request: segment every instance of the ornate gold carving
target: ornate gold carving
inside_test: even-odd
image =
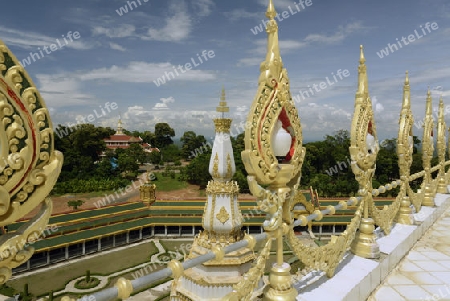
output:
[[[225,94],[225,90],[226,89],[222,88],[221,96],[219,105],[216,109],[217,112],[226,113],[224,112],[229,112],[229,107],[227,105]]]
[[[436,192],[444,194],[448,193],[447,185],[445,177],[445,157],[446,145],[445,141],[446,131],[446,126],[444,118],[444,105],[443,100],[441,95],[439,105],[437,131],[437,149],[440,167],[439,172],[437,178],[438,183]]]
[[[239,193],[239,187],[237,183],[238,182],[233,181],[223,182],[213,181],[209,181],[206,189],[206,193],[209,194],[217,194],[234,195]]]
[[[433,188],[431,172],[431,160],[433,156],[434,150],[434,144],[433,131],[434,123],[432,113],[432,99],[430,89],[427,93],[426,108],[426,113],[424,123],[424,128],[422,142],[422,156],[423,166],[425,173],[424,178],[422,184],[423,196],[422,201],[422,205],[427,206],[434,206],[434,198],[435,192]]]
[[[222,206],[219,212],[216,216],[217,219],[223,224],[229,220],[229,215],[227,211],[224,206]]]
[[[349,248],[354,239],[360,224],[362,211],[364,204],[360,203],[350,223],[342,234],[338,236],[332,236],[331,241],[326,245],[319,247],[311,247],[303,244],[303,242],[297,238],[292,227],[289,231],[288,236],[289,243],[298,259],[308,267],[325,271],[328,277],[332,277],[338,264],[343,257],[345,253]]]
[[[403,93],[403,100],[402,109],[400,114],[397,147],[398,163],[402,182],[400,187],[401,193],[404,196],[401,202],[401,206],[399,210],[399,214],[397,219],[399,223],[408,224],[412,224],[412,211],[410,207],[411,202],[413,204],[417,213],[420,209],[421,205],[421,200],[417,197],[410,187],[409,181],[410,173],[410,169],[413,159],[413,147],[414,145],[412,127],[414,120],[411,110],[410,103],[410,89],[408,73],[406,71]]]
[[[292,210],[294,209],[295,205],[300,204],[302,204],[305,208],[308,213],[311,214],[313,213],[315,209],[314,205],[310,202],[307,201],[303,193],[299,191],[297,191],[296,190],[295,195],[291,203],[290,208]]]
[[[213,165],[212,176],[214,179],[220,178],[219,169],[219,162],[218,153],[216,153],[214,157]]]
[[[249,112],[245,134],[245,149],[242,153],[242,159],[248,174],[248,180],[250,191],[257,199],[258,205],[262,211],[267,212],[267,216],[263,225],[264,229],[277,239],[277,259],[276,268],[272,269],[270,277],[275,278],[283,277],[290,280],[289,272],[284,275],[289,266],[283,262],[283,225],[289,225],[293,222],[290,207],[300,180],[301,169],[306,149],[302,145],[302,130],[296,106],[291,97],[288,74],[283,65],[279,50],[278,33],[278,25],[274,18],[276,14],[272,1],[270,0],[266,15],[268,19],[266,31],[268,35],[266,60],[260,65],[260,76],[258,82],[258,90]],[[285,131],[290,132],[291,142],[289,150],[285,157],[279,160],[275,155],[273,141],[280,123]],[[281,293],[275,285],[265,292],[265,300],[291,300],[290,295],[294,290],[289,282]],[[253,274],[249,273],[253,285],[256,285],[257,281],[261,275],[259,270]],[[249,297],[247,293],[239,296],[239,300],[244,300]],[[264,184],[269,186],[266,188],[260,187]],[[279,269],[283,270],[282,277]]]
[[[0,76],[0,116],[2,123],[0,130],[1,159],[0,164],[0,226],[7,225],[24,216],[39,205],[45,202],[39,214],[33,219],[13,234],[2,235],[0,239],[0,248],[3,260],[0,261],[0,282],[3,283],[8,280],[11,274],[11,269],[27,261],[33,252],[33,248],[24,248],[22,241],[26,242],[42,232],[48,222],[51,211],[51,201],[45,199],[53,187],[61,170],[62,160],[62,154],[54,149],[54,136],[52,123],[44,101],[31,79],[15,57],[0,40],[0,68],[2,72]]]
[[[223,246],[233,243],[234,243],[244,238],[244,234],[241,230],[234,232],[233,230],[231,233],[225,234],[218,234],[213,231],[211,232],[207,231],[203,231],[198,234],[196,238],[196,241],[198,245],[206,249],[211,249],[215,244],[219,243]]]
[[[230,155],[228,152],[227,157],[227,172],[225,177],[228,179],[231,179],[233,175],[232,168],[232,164]]]
[[[276,22],[272,17],[273,13],[268,11],[266,15],[269,19],[267,24],[268,42],[267,52],[265,61],[260,66],[260,76],[258,81],[259,85],[258,90],[251,107],[247,120],[247,126],[245,132],[245,149],[242,153],[242,159],[248,174],[254,176],[259,184],[272,184],[276,180],[281,168],[275,156],[271,141],[274,134],[274,127],[279,119],[283,121],[283,127],[290,132],[292,139],[291,150],[287,161],[293,167],[289,174],[283,176],[288,178],[288,182],[297,176],[300,172],[305,153],[305,149],[302,146],[302,130],[296,106],[292,99],[290,91],[288,74],[283,65],[279,51],[278,36],[278,26]]]
[[[369,216],[369,211],[376,212],[376,207],[373,211],[372,186],[372,178],[375,172],[376,164],[375,166],[376,158],[379,148],[375,123],[373,116],[372,104],[370,98],[368,88],[368,82],[363,47],[360,45],[360,57],[358,71],[358,87],[355,98],[355,106],[351,129],[351,145],[349,149],[352,161],[351,166],[356,179],[359,184],[359,194],[362,198],[361,204],[364,206],[364,219],[367,224],[373,224],[373,220]],[[352,249],[353,252],[363,249],[358,245],[365,245],[366,241],[365,236],[371,237],[371,241],[374,245],[372,249],[377,249],[374,234],[369,232],[366,226],[367,233],[360,231]],[[367,258],[378,257],[380,253],[376,254],[362,252],[356,254]],[[383,224],[384,230],[389,231],[390,227]],[[384,221],[379,220],[380,223]]]
[[[218,118],[220,119],[214,119],[215,129],[216,133],[229,133],[232,121],[232,119],[222,118]]]
[[[256,260],[253,267],[243,276],[244,280],[233,286],[233,292],[225,296],[223,300],[233,300],[246,301],[250,300],[252,293],[258,285],[259,281],[258,280],[263,276],[267,259],[270,257],[270,251],[272,239],[268,239],[265,244],[264,248],[261,250],[260,254]]]

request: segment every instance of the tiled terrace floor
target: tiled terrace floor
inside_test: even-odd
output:
[[[368,299],[368,301],[401,301],[406,300],[410,301],[417,300],[435,300],[433,301],[450,300],[450,206],[417,242],[409,252],[392,271],[375,291]]]

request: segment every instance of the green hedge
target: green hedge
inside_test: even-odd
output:
[[[103,191],[108,191],[115,190],[120,188],[125,187],[130,184],[130,180],[125,179],[121,178],[103,179],[97,179],[73,179],[68,181],[62,182],[57,182],[53,189],[52,194],[77,193],[94,192]]]

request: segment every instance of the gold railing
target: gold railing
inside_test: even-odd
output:
[[[397,145],[398,161],[401,178],[376,189],[372,188],[372,178],[375,172],[377,155],[379,148],[375,121],[368,89],[367,71],[363,50],[361,46],[358,73],[358,85],[351,131],[351,144],[349,150],[352,162],[351,166],[359,185],[358,196],[294,220],[291,210],[298,189],[305,152],[302,139],[302,129],[296,106],[291,97],[288,76],[281,59],[278,42],[278,26],[275,18],[276,12],[271,0],[266,15],[269,20],[267,24],[268,42],[266,60],[261,64],[258,91],[249,113],[245,135],[245,151],[241,154],[247,171],[250,190],[257,199],[260,209],[268,214],[263,226],[266,232],[258,235],[246,235],[244,239],[224,247],[214,246],[211,252],[183,262],[172,260],[165,269],[131,281],[123,278],[119,279],[114,287],[94,293],[85,300],[113,300],[117,298],[126,299],[132,294],[158,281],[171,277],[177,279],[182,276],[185,270],[212,260],[220,261],[224,255],[245,248],[254,249],[256,242],[266,242],[252,266],[243,276],[243,281],[233,287],[233,291],[225,296],[223,300],[251,300],[263,276],[271,245],[275,240],[276,246],[276,262],[272,267],[264,294],[264,300],[294,300],[298,292],[293,288],[289,265],[283,261],[283,240],[288,239],[292,250],[308,269],[319,269],[331,278],[346,252],[350,249],[354,254],[367,258],[378,258],[380,254],[374,231],[376,224],[388,235],[394,222],[409,224],[413,223],[411,203],[418,213],[422,206],[434,206],[435,191],[446,193],[450,170],[446,175],[445,168],[450,162],[445,160],[445,139],[446,127],[443,117],[443,101],[440,99],[437,129],[437,149],[440,164],[431,168],[434,145],[431,94],[428,90],[422,145],[423,171],[410,175],[413,148],[412,131],[413,118],[410,108],[410,93],[408,73],[406,76]],[[54,149],[52,124],[45,104],[30,78],[10,51],[0,42],[0,112],[3,122],[0,134],[2,153],[0,181],[1,202],[0,207],[0,226],[12,223],[43,203],[41,213],[13,235],[3,235],[0,239],[0,284],[11,278],[11,270],[30,258],[33,253],[33,248],[18,248],[21,241],[29,242],[47,224],[51,209],[51,201],[45,198],[55,183],[61,169],[62,155]],[[324,215],[333,215],[338,209],[346,209],[348,205],[358,206],[355,214],[345,231],[339,235],[333,235],[326,245],[312,247],[303,243],[294,233],[294,227],[307,225],[310,220],[320,221]],[[378,210],[372,197],[398,186],[401,190],[392,204]],[[285,151],[276,141],[282,133],[290,135],[290,143]],[[423,177],[421,190],[416,192],[411,189],[409,182]],[[434,180],[431,174],[438,170],[438,175]],[[71,300],[68,296],[61,300]]]

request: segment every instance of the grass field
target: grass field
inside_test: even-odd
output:
[[[171,191],[175,190],[184,189],[188,187],[188,183],[184,181],[178,181],[179,175],[180,174],[176,174],[175,179],[173,179],[169,176],[164,176],[160,173],[155,173],[157,177],[157,180],[153,181],[154,185],[155,183],[158,191]]]
[[[149,242],[135,246],[130,246],[123,250],[109,253],[101,252],[100,256],[96,256],[88,259],[72,263],[68,263],[61,268],[46,270],[42,272],[37,271],[26,277],[9,281],[8,285],[22,292],[25,283],[28,283],[30,292],[36,296],[45,294],[52,290],[56,291],[64,288],[67,282],[75,278],[85,275],[86,270],[90,270],[92,276],[95,277],[95,274],[101,274],[106,275],[135,266],[144,262],[148,261],[151,255],[156,253],[157,250],[153,242]],[[109,287],[113,286],[114,282],[110,281]]]

